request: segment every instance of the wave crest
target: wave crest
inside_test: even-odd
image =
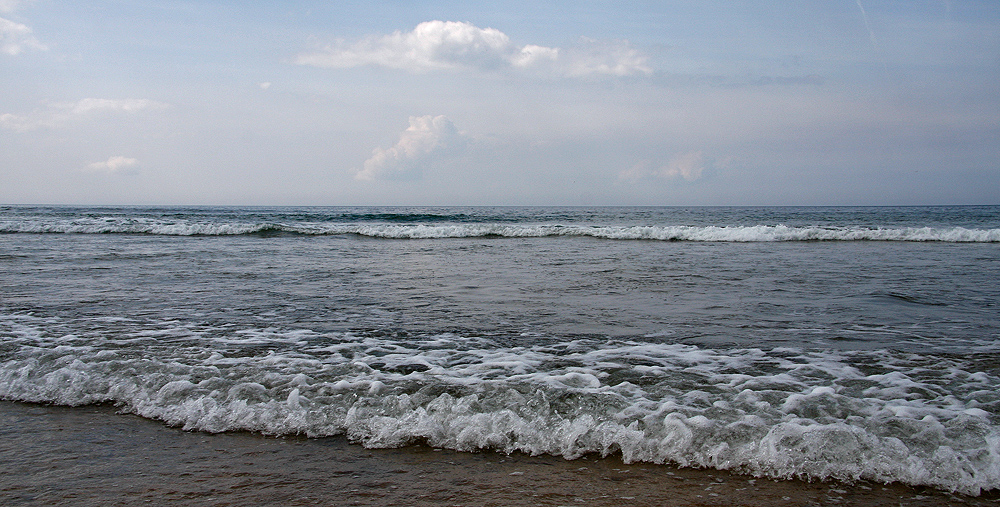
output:
[[[995,424],[998,378],[958,358],[920,358],[883,351],[843,353],[786,349],[707,349],[688,345],[582,339],[566,342],[507,348],[489,338],[446,334],[429,336],[411,344],[377,336],[263,329],[188,343],[200,330],[171,329],[172,340],[155,340],[145,331],[102,339],[75,335],[46,336],[39,321],[26,315],[1,320],[11,348],[0,359],[0,399],[73,405],[112,402],[131,412],[190,430],[214,432],[248,430],[267,434],[344,435],[369,447],[396,447],[416,442],[463,451],[492,450],[558,455],[571,459],[590,453],[621,455],[625,461],[663,463],[724,469],[777,478],[896,481],[971,494],[1000,488],[1000,430]],[[142,359],[133,356],[126,344],[144,348]]]
[[[302,235],[351,235],[387,239],[435,239],[489,237],[512,238],[545,237],[589,237],[614,240],[688,241],[695,242],[776,242],[799,241],[859,241],[989,243],[1000,242],[1000,229],[969,229],[961,227],[798,227],[782,225],[727,226],[592,226],[550,224],[520,225],[489,223],[437,224],[334,224],[321,222],[289,223],[204,222],[184,221],[170,222],[146,219],[90,219],[66,221],[0,221],[0,233],[67,234],[140,234],[169,236]]]

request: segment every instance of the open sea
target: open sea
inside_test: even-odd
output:
[[[974,497],[1000,488],[1000,206],[926,207],[606,207],[594,208],[532,207],[1,207],[0,212],[0,401],[75,407],[109,404],[128,414],[206,433],[241,432],[311,439],[338,436],[370,449],[419,446],[451,452],[583,459],[611,455],[627,463],[721,470],[763,479],[896,483]]]

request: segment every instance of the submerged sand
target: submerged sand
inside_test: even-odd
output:
[[[210,434],[184,431],[131,415],[120,414],[111,406],[60,407],[0,401],[0,505],[282,505],[547,506],[674,505],[805,506],[816,505],[913,506],[995,506],[1000,498],[996,490],[974,497],[896,484],[778,481],[715,471],[646,464],[624,464],[620,459],[589,457],[568,461],[558,457],[451,452],[417,445],[399,449],[365,449],[340,437],[316,439],[292,437],[276,438],[247,433]]]

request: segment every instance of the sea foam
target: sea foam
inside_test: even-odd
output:
[[[967,360],[950,357],[916,356],[886,351],[845,352],[747,348],[713,349],[681,344],[596,339],[548,340],[532,346],[505,346],[492,337],[437,334],[401,340],[375,334],[319,333],[307,330],[247,329],[231,332],[147,322],[144,329],[122,334],[70,333],[75,323],[16,314],[0,318],[0,332],[6,339],[0,362],[0,397],[9,400],[76,405],[111,401],[125,410],[187,429],[214,432],[246,430],[269,434],[344,435],[369,447],[396,447],[416,442],[463,451],[487,450],[559,455],[571,459],[590,453],[621,455],[625,460],[718,468],[777,478],[895,481],[972,494],[1000,487],[1000,433],[995,419],[1000,411],[1000,380],[994,371],[979,371]]]
[[[140,234],[174,236],[220,236],[274,234],[318,235],[352,235],[389,239],[433,239],[487,237],[523,238],[530,237],[589,237],[614,240],[638,240],[716,242],[835,241],[891,241],[914,242],[987,243],[1000,242],[1000,229],[972,229],[961,227],[873,227],[853,226],[831,227],[771,225],[736,226],[699,226],[659,225],[637,226],[479,223],[428,224],[297,222],[291,223],[271,222],[172,220],[158,218],[109,216],[70,219],[52,218],[36,218],[0,221],[0,233],[69,234]]]

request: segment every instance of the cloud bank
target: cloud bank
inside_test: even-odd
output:
[[[458,69],[491,70],[519,70],[566,77],[611,76],[626,76],[652,73],[646,63],[648,58],[629,46],[627,41],[603,42],[583,38],[577,47],[557,48],[529,44],[521,46],[513,43],[505,33],[493,28],[481,28],[467,22],[441,21],[422,22],[409,32],[397,31],[389,35],[374,36],[352,43],[341,41],[320,51],[300,55],[296,60],[297,64],[328,68],[349,68],[365,66],[374,66],[418,72]]]
[[[122,156],[111,156],[108,160],[89,164],[84,169],[85,172],[109,174],[113,174],[132,173],[136,171],[138,167],[138,160],[133,158],[129,158]]]
[[[377,148],[373,151],[372,157],[365,161],[362,170],[356,172],[355,180],[373,180],[382,179],[395,180],[416,179],[421,176],[423,168],[459,151],[465,146],[467,139],[448,118],[442,115],[437,116],[428,115],[417,117],[410,116],[409,121],[410,125],[400,136],[399,142],[387,149]]]

